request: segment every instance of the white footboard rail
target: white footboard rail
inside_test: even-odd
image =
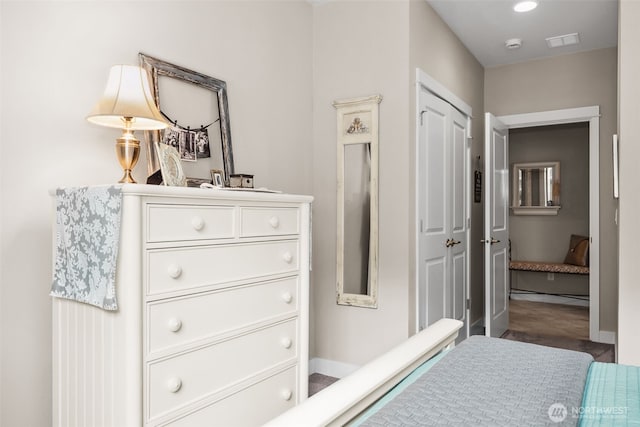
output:
[[[444,349],[454,345],[463,322],[451,319],[441,319],[426,329],[411,337],[406,341],[362,367],[353,373],[321,391],[287,412],[267,423],[264,427],[308,427],[343,426],[377,400],[420,365]]]

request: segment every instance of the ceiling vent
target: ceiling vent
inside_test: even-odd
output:
[[[546,38],[546,41],[549,48],[553,48],[572,45],[580,43],[579,34],[577,33],[573,33],[565,35]]]
[[[511,49],[516,49],[520,48],[522,44],[522,40],[518,38],[512,38],[514,39],[509,39],[505,41],[505,44],[506,48]]]

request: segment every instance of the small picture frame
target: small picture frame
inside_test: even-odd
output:
[[[211,173],[212,184],[217,187],[222,188],[224,187],[224,175],[222,170],[215,169],[211,169],[210,173]]]
[[[181,165],[180,155],[174,147],[163,143],[156,143],[156,148],[162,176],[163,184],[166,186],[180,186],[182,187],[187,186],[186,178]]]

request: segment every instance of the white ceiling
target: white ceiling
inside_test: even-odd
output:
[[[512,9],[517,0],[426,0],[485,68],[526,61],[546,57],[616,46],[617,42],[617,18],[618,0],[540,0],[537,8],[530,12],[518,13]],[[579,32],[580,44],[561,47],[551,49],[547,47],[546,38],[568,34]],[[522,46],[518,49],[506,49],[505,40],[513,38],[522,38]]]

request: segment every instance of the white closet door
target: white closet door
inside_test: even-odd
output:
[[[424,328],[444,317],[455,318],[468,323],[467,315],[468,233],[467,220],[468,216],[467,183],[468,179],[467,134],[467,118],[446,102],[424,91],[420,94],[420,125],[418,154],[418,212],[420,224],[418,239],[418,282],[419,328]],[[461,338],[465,338],[467,327],[461,329]]]
[[[451,191],[449,192],[450,202],[450,218],[451,222],[450,235],[451,241],[449,250],[451,258],[452,270],[452,312],[450,316],[467,324],[467,300],[469,255],[468,250],[468,211],[469,195],[467,188],[470,179],[469,174],[467,132],[467,117],[451,107],[450,120],[449,126],[451,130],[450,153],[451,151],[450,170],[451,174],[449,179]],[[466,334],[466,327],[460,333],[461,335]]]

